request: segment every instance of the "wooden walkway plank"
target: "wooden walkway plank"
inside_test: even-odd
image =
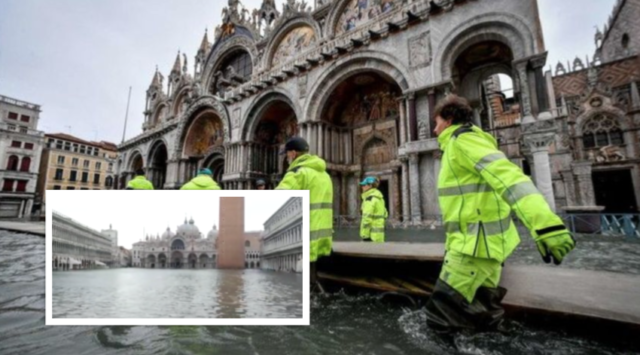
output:
[[[397,242],[383,243],[355,242],[333,242],[333,254],[341,256],[383,259],[412,260],[423,261],[442,261],[444,254],[444,244],[440,243],[401,243]]]

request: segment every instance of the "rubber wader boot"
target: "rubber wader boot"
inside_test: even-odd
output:
[[[507,290],[501,287],[495,288],[480,287],[476,292],[474,300],[470,303],[456,290],[451,287],[445,282],[439,279],[436,284],[434,291],[426,307],[427,315],[427,325],[437,332],[446,333],[453,331],[466,329],[474,331],[486,331],[497,330],[504,316],[504,310],[501,305],[502,300],[506,294]]]

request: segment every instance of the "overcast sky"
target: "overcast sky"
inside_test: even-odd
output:
[[[53,190],[47,192],[47,207],[98,231],[109,228],[109,223],[118,233],[118,244],[129,249],[147,233],[153,235],[165,233],[167,226],[175,233],[178,226],[183,224],[185,219],[193,218],[194,223],[205,237],[215,224],[219,229],[219,198],[215,191],[201,191],[190,193],[183,193],[186,191],[159,190],[148,193],[137,191],[62,191]],[[264,229],[263,224],[291,197],[282,191],[260,191],[259,196],[245,197],[245,231],[259,231]],[[197,198],[193,197],[197,192]]]
[[[214,29],[220,22],[222,8],[228,3],[224,0],[0,0],[0,94],[42,105],[42,114],[39,128],[50,133],[65,132],[90,140],[104,140],[120,143],[122,139],[128,89],[132,85],[131,104],[126,137],[130,138],[141,133],[145,100],[145,94],[157,65],[165,77],[169,74],[178,51],[187,52],[189,71],[193,72],[194,57],[207,27],[212,41]],[[578,55],[583,59],[595,51],[593,39],[596,25],[601,28],[611,13],[615,0],[539,0],[544,36],[549,55],[548,65],[555,66],[559,59],[565,63]],[[243,0],[244,5],[251,9],[260,7],[262,0]],[[276,0],[280,9],[284,0]]]

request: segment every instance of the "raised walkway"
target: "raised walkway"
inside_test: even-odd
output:
[[[45,222],[28,222],[10,221],[6,221],[0,220],[0,230],[6,230],[14,232],[27,233],[37,235],[44,237],[46,235],[46,231]]]

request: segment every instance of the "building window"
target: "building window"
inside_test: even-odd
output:
[[[63,169],[56,169],[55,178],[53,179],[58,180],[62,180],[63,178]]]
[[[65,160],[65,156],[59,155],[58,158],[58,164],[64,164]]]
[[[81,182],[85,183],[88,182],[88,172],[82,172],[82,178]]]
[[[71,186],[69,186],[65,189],[70,190],[75,190],[75,187]]]
[[[94,184],[99,184],[100,182],[99,183],[100,179],[100,174],[94,174]]]
[[[17,156],[13,155],[11,157],[10,155],[7,165],[7,170],[12,171],[17,171],[18,167],[18,162],[19,158]]]
[[[84,168],[89,168],[90,161],[88,160],[84,160],[83,165]]]
[[[624,137],[619,122],[614,118],[602,115],[599,115],[585,122],[583,126],[583,144],[585,148],[593,148],[602,147],[610,145],[620,145],[624,144]]]
[[[78,158],[72,158],[72,166],[78,166],[79,161]]]
[[[65,142],[64,145],[64,150],[69,151],[71,150],[71,146],[70,142]]]
[[[34,146],[34,144],[32,143],[25,143],[25,144],[24,148],[30,150],[32,150]]]
[[[29,157],[23,157],[21,164],[20,171],[25,172],[29,172],[31,160]]]
[[[53,188],[53,190],[60,190],[61,188],[61,186],[59,185],[54,185]]]
[[[78,150],[78,144],[73,144],[73,152],[76,152],[77,154]]]
[[[2,191],[5,192],[10,191],[8,192],[13,191],[13,184],[14,180],[12,179],[5,179],[3,184]]]
[[[250,247],[250,241],[245,241],[245,247]]]
[[[24,134],[28,133],[28,127],[20,126],[20,133],[24,133]]]
[[[85,154],[86,148],[84,145],[81,145],[80,148],[80,152],[81,154]]]
[[[25,192],[26,190],[27,182],[29,181],[25,180],[18,180],[17,183],[17,187],[16,191],[19,192]]]
[[[100,170],[101,168],[101,162],[96,162],[95,164],[95,168],[96,170]]]
[[[621,42],[621,46],[622,44],[623,49],[627,49],[629,45],[630,39],[629,35],[630,34],[626,33],[622,36]]]
[[[77,179],[77,171],[73,170],[70,172],[70,176],[69,180],[73,182],[75,182]]]
[[[59,140],[57,140],[56,143],[56,149],[62,149],[63,147],[63,142]]]
[[[100,149],[96,148],[95,147],[93,155],[95,156],[99,156],[99,150]]]
[[[8,114],[8,118],[10,119],[17,120],[18,118],[18,114],[13,112],[9,112]]]
[[[13,131],[17,130],[16,129],[16,125],[14,124],[8,124],[8,130]]]
[[[113,178],[110,176],[108,176],[105,180],[105,186],[108,187],[112,187],[113,183]]]
[[[20,121],[25,122],[27,122],[27,124],[30,120],[30,116],[25,115],[21,115]]]
[[[11,146],[11,147],[16,148],[21,148],[21,142],[19,141],[12,141]]]

